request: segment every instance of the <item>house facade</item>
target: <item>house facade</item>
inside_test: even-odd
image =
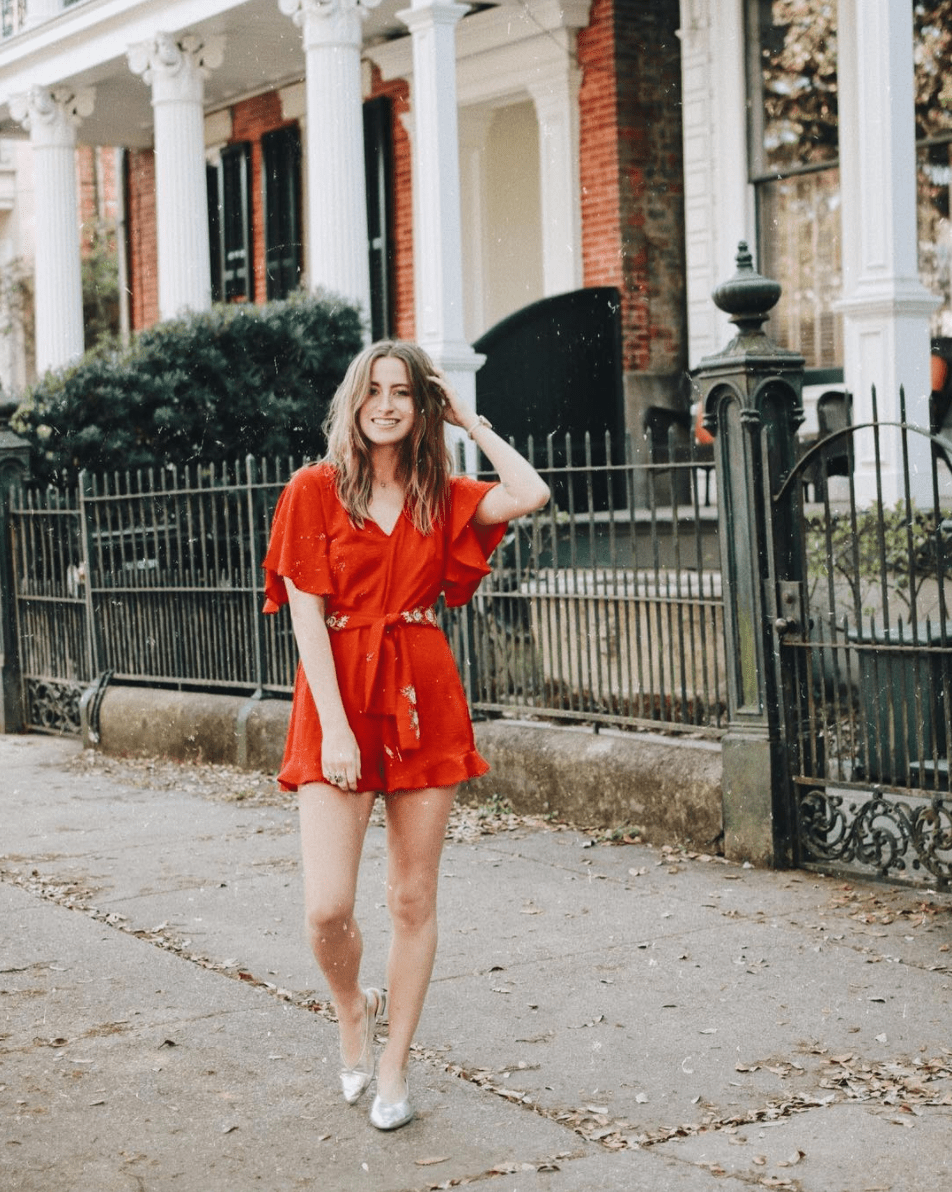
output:
[[[930,335],[941,334],[949,317],[948,158],[942,91],[947,4],[872,0],[535,0],[467,5],[432,0],[3,0],[0,62],[0,261],[34,257],[36,370],[60,367],[83,351],[79,146],[93,152],[102,178],[113,177],[121,262],[120,309],[132,330],[219,301],[264,302],[304,285],[342,295],[362,306],[370,334],[414,337],[471,394],[481,360],[470,345],[497,322],[538,300],[596,286],[618,289],[625,424],[638,437],[647,408],[685,403],[685,371],[725,345],[731,328],[709,300],[715,286],[733,273],[738,241],[750,242],[761,270],[782,281],[785,296],[770,325],[775,338],[806,355],[809,396],[838,385],[853,394],[854,420],[865,420],[874,384],[884,419],[897,417],[898,387],[904,384],[913,419],[928,395]],[[17,388],[30,370],[22,350],[8,345],[0,359],[4,387]],[[889,441],[886,490],[898,485],[898,445]],[[857,481],[872,484],[872,459],[859,451]]]

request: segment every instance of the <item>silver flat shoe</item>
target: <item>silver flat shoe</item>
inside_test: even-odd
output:
[[[365,1001],[365,1032],[362,1050],[355,1065],[348,1067],[344,1064],[342,1051],[340,1079],[344,1098],[350,1105],[356,1103],[372,1082],[375,1073],[374,1036],[376,1023],[385,1018],[387,1009],[387,991],[369,987],[364,993]]]
[[[414,1110],[410,1102],[408,1084],[405,1079],[405,1093],[402,1099],[394,1103],[384,1102],[378,1094],[374,1097],[369,1116],[371,1124],[381,1131],[389,1131],[397,1129],[409,1123],[414,1117]]]

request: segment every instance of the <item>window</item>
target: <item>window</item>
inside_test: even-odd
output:
[[[842,319],[832,308],[841,291],[841,244],[838,158],[836,0],[748,0],[748,24],[750,176],[756,190],[760,268],[763,273],[781,283],[783,296],[771,316],[769,333],[780,345],[804,353],[807,369],[842,368]]]
[[[390,196],[392,192],[392,157],[391,104],[385,96],[365,102],[363,109],[370,287],[371,331],[374,340],[389,337],[393,332],[392,276],[393,272],[393,246],[391,233]]]
[[[301,133],[297,125],[287,125],[261,135],[261,223],[252,225],[251,145],[245,142],[226,145],[207,167],[210,262],[213,302],[254,302],[254,244],[264,251],[265,293],[258,300],[284,299],[300,286],[303,272],[302,157]],[[383,338],[394,333],[392,213],[393,156],[390,100],[384,97],[363,104],[368,234],[368,258],[371,288],[371,323],[373,338]]]
[[[267,300],[285,298],[299,287],[302,270],[301,207],[301,145],[299,128],[295,125],[264,134],[262,140],[266,292]]]
[[[246,143],[239,143],[222,148],[218,162],[207,165],[209,235],[212,289],[212,301],[239,302],[253,302],[253,265],[251,249],[250,174],[250,146]]]
[[[9,37],[21,31],[26,23],[26,0],[0,0],[0,37]]]

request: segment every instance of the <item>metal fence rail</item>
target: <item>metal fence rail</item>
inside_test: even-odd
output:
[[[494,558],[493,569],[470,606],[441,614],[475,711],[717,734],[727,725],[722,607],[714,511],[699,503],[699,469],[694,461],[656,464],[631,463],[631,449],[605,439],[597,453],[606,461],[620,454],[625,463],[593,463],[592,443],[548,442],[536,463],[553,488],[554,500],[545,511],[514,524]],[[30,726],[51,731],[78,731],[80,694],[108,671],[112,681],[217,692],[290,694],[297,656],[287,614],[264,618],[261,561],[265,553],[272,510],[296,462],[247,459],[241,464],[83,478],[76,493],[22,491],[11,507],[16,613],[25,704]]]

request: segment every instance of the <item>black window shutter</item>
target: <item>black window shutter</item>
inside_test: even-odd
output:
[[[266,133],[262,138],[265,237],[266,296],[268,300],[285,298],[299,286],[302,268],[302,249],[300,204],[301,186],[301,151],[300,132],[296,125]]]
[[[363,109],[365,164],[367,202],[369,269],[370,276],[371,330],[373,339],[385,338],[393,334],[393,246],[391,230],[391,205],[393,160],[391,101],[385,96],[365,102]]]
[[[206,168],[211,284],[211,296],[213,302],[221,302],[223,297],[223,289],[221,247],[221,214],[220,171],[217,165],[207,164]]]

